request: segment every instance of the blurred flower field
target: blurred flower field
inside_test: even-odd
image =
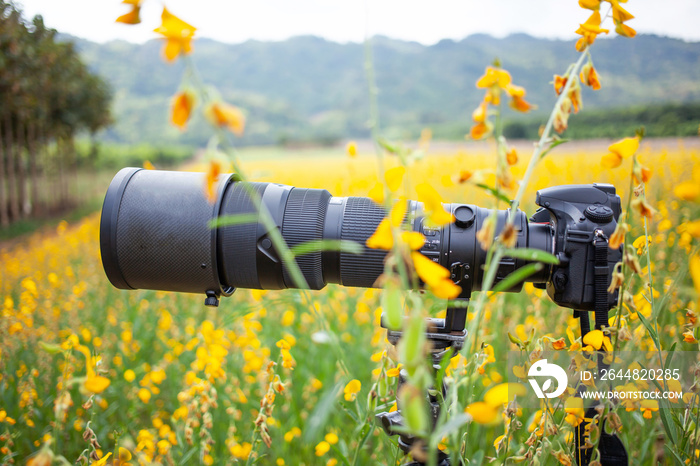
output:
[[[38,232],[20,243],[0,248],[0,464],[73,464],[82,456],[92,464],[246,464],[257,457],[259,464],[293,465],[394,464],[406,461],[396,444],[378,428],[362,431],[371,388],[379,376],[396,386],[395,355],[378,323],[381,310],[378,291],[330,286],[318,292],[238,290],[218,308],[205,308],[202,296],[146,291],[125,292],[114,289],[106,279],[99,259],[99,213],[76,224],[61,223],[56,230]],[[647,186],[647,198],[657,211],[649,225],[651,267],[654,295],[663,297],[657,317],[661,346],[666,350],[697,350],[697,318],[700,289],[700,204],[700,151],[696,142],[643,141],[637,157],[654,172]],[[556,307],[543,292],[528,285],[521,294],[500,293],[489,299],[477,342],[486,344],[479,367],[457,355],[448,368],[449,379],[466,381],[475,401],[507,378],[501,363],[507,352],[516,350],[507,333],[545,348],[557,339],[570,346],[567,330],[578,336],[578,325],[568,310]],[[533,435],[545,451],[540,464],[566,464],[572,426],[562,420],[567,413],[555,413],[558,423],[544,429],[542,411],[521,410],[506,424],[497,406],[492,417],[476,414],[466,429],[464,456],[475,464],[522,455]],[[337,196],[367,194],[376,182],[374,157],[361,151],[355,157],[283,154],[261,157],[243,152],[243,164],[255,180],[327,189]],[[493,152],[486,145],[432,149],[409,169],[411,177],[432,183],[447,201],[493,206],[493,201],[471,183],[458,183],[466,166],[475,177],[493,178]],[[523,208],[533,213],[534,190],[552,185],[602,182],[615,184],[626,204],[630,173],[626,168],[606,169],[600,164],[607,144],[556,148],[536,169]],[[636,465],[672,461],[663,444],[664,428],[654,407],[628,405],[617,410],[621,421],[620,435]],[[639,282],[624,307],[622,350],[653,350],[653,342],[637,315],[652,316]],[[682,433],[691,446],[699,439],[695,423],[685,423]],[[645,235],[641,218],[632,220],[632,238]],[[642,267],[648,267],[643,241],[635,241]],[[430,310],[437,316],[445,302],[433,298]],[[512,169],[516,178],[523,176],[523,160]],[[697,415],[679,407],[679,418]],[[394,399],[378,400],[391,410]]]

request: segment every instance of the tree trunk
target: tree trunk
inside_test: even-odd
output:
[[[5,119],[6,159],[7,157],[7,182],[9,206],[11,221],[15,221],[19,218],[20,214],[19,204],[17,196],[17,192],[16,171],[14,161],[14,147],[12,133],[12,125],[11,116],[8,112]]]
[[[0,225],[6,228],[9,224],[8,202],[6,188],[7,178],[5,172],[5,152],[3,144],[3,131],[0,125]]]
[[[30,121],[28,128],[28,145],[27,143],[29,158],[30,180],[32,214],[36,216],[40,215],[39,188],[39,184],[37,168],[37,135],[36,124],[34,121]]]
[[[27,190],[26,168],[24,152],[25,153],[26,134],[25,132],[26,128],[22,121],[18,120],[16,128],[17,135],[16,152],[17,157],[16,162],[18,170],[18,193],[20,212],[21,218],[26,218],[31,210],[31,205]]]

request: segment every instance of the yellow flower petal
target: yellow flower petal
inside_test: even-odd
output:
[[[435,296],[442,299],[454,299],[458,297],[463,291],[461,287],[455,284],[452,280],[448,279],[442,279],[430,285],[430,289]]]
[[[91,462],[91,466],[101,466],[105,465],[107,460],[112,454],[111,452],[110,452],[105,455],[105,456],[98,460],[92,463]]]
[[[697,254],[690,258],[689,265],[690,272],[694,285],[696,292],[700,295],[700,254]]]
[[[401,239],[403,243],[407,244],[410,249],[415,251],[420,249],[425,243],[425,237],[420,232],[401,232]]]
[[[496,408],[512,401],[517,396],[522,396],[526,395],[527,391],[526,387],[519,383],[501,383],[488,390],[484,396],[484,402]]]
[[[380,223],[371,237],[367,239],[366,243],[367,247],[374,249],[383,249],[388,250],[393,247],[393,238],[389,221],[386,217]]]
[[[405,173],[405,168],[402,166],[398,166],[385,171],[385,178],[387,185],[388,189],[392,192],[396,192],[399,188],[402,182],[403,177]]]
[[[361,383],[358,379],[353,379],[347,383],[344,389],[344,397],[346,401],[352,401],[356,398],[356,394],[360,392],[361,388]]]
[[[173,124],[181,129],[185,128],[190,116],[191,111],[194,105],[194,93],[187,91],[183,91],[174,96],[171,106],[171,121]]]
[[[496,423],[499,419],[499,410],[489,404],[482,401],[478,401],[470,404],[464,411],[471,416],[474,422],[487,425]]]
[[[164,52],[167,60],[172,61],[182,53],[187,54],[191,52],[191,41],[194,35],[196,28],[173,15],[164,6],[161,18],[161,25],[153,31],[160,34],[166,39],[166,45]]]
[[[127,13],[118,17],[115,22],[118,22],[131,25],[138,24],[141,22],[140,15],[140,7],[137,3],[131,6],[131,10]]]
[[[640,142],[638,137],[632,137],[623,139],[609,146],[608,150],[613,153],[618,155],[622,158],[626,158],[631,156],[635,154],[639,147],[639,142]]]
[[[390,218],[391,226],[396,227],[401,226],[406,215],[408,202],[404,199],[399,199],[392,207],[389,217]]]
[[[246,119],[242,111],[237,107],[221,102],[214,102],[205,109],[205,116],[212,125],[219,127],[225,127],[238,136],[240,136],[244,133]]]
[[[121,447],[119,447],[118,452],[118,457],[120,462],[124,462],[128,461],[132,459],[132,455],[130,451],[128,449]]]
[[[601,330],[592,330],[586,334],[583,338],[583,343],[586,345],[590,345],[597,350],[599,350],[603,344],[604,335]]]
[[[384,204],[385,199],[384,194],[384,186],[380,183],[376,183],[373,187],[368,194],[368,197],[376,203],[380,205]]]
[[[694,181],[687,181],[681,183],[675,187],[674,192],[675,196],[680,198],[684,200],[692,201],[697,200],[700,196],[700,182]]]
[[[611,169],[616,168],[620,166],[622,162],[622,157],[615,153],[610,153],[603,156],[601,160],[601,165],[605,168]]]
[[[449,278],[450,272],[439,264],[431,260],[417,252],[412,252],[411,255],[417,273],[423,282],[429,285],[436,284],[436,285],[443,279]]]
[[[98,394],[104,391],[110,384],[110,380],[102,376],[96,375],[92,377],[88,377],[84,384],[85,389],[93,393]]]

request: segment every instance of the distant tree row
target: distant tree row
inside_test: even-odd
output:
[[[71,185],[76,175],[75,137],[79,134],[92,134],[109,124],[111,119],[109,110],[110,92],[106,84],[87,69],[71,43],[56,41],[56,31],[45,26],[41,17],[37,16],[30,22],[24,20],[20,11],[12,3],[0,0],[0,223],[3,227],[21,218],[44,215],[71,205],[74,201],[71,195]]]

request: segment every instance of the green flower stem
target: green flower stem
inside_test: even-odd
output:
[[[564,101],[568,98],[568,94],[574,82],[577,78],[579,71],[588,55],[587,54],[588,48],[581,52],[578,60],[570,71],[569,76],[570,76],[556,102],[547,122],[544,130],[533,152],[517,193],[515,198],[511,206],[511,211],[508,222],[512,222],[515,214],[521,202],[530,179],[535,167],[539,161],[542,154],[550,140],[550,135],[552,131],[555,118]]]
[[[583,51],[578,60],[570,71],[570,76],[554,106],[541,137],[533,152],[515,198],[512,203],[509,216],[507,222],[513,224],[516,213],[528,184],[541,155],[549,142],[555,118],[570,90],[587,56]],[[476,331],[480,326],[488,292],[492,288],[498,269],[497,265],[504,256],[504,248],[500,241],[496,241],[492,246],[494,252],[492,258],[485,265],[485,273],[481,291],[474,309],[475,316],[470,325],[464,350],[473,353],[476,342]]]

